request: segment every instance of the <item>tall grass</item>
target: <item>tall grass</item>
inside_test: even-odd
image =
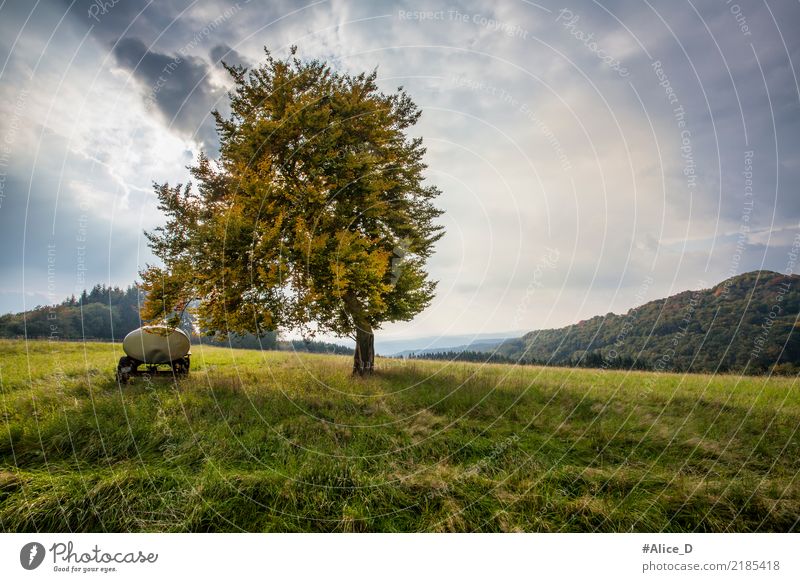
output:
[[[119,345],[0,341],[0,531],[792,531],[800,528],[800,399],[794,378],[766,378],[544,368],[440,362],[381,360],[373,378],[352,380],[347,357],[193,347],[192,373],[185,379],[161,378],[118,386],[113,372],[121,351]]]

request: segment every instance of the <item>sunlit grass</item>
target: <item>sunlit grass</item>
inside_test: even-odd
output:
[[[185,380],[160,379],[117,386],[113,372],[122,349],[114,344],[0,341],[0,531],[796,531],[800,514],[800,400],[794,378],[683,375],[380,359],[374,378],[352,380],[348,357],[193,347],[192,374]]]

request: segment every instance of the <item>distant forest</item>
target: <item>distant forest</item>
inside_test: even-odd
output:
[[[499,364],[530,365],[544,366],[553,365],[568,367],[602,368],[619,369],[652,370],[653,366],[640,359],[636,360],[628,356],[618,356],[608,363],[599,352],[593,352],[555,363],[528,357],[517,358],[497,352],[487,352],[470,350],[458,351],[445,351],[413,353],[408,355],[407,359],[448,361],[459,362],[473,362]]]
[[[667,298],[651,301],[620,315],[611,313],[586,320],[563,328],[532,331],[520,338],[504,341],[490,352],[458,351],[415,354],[416,358],[441,360],[599,368],[683,372],[800,374],[800,277],[768,271],[756,271],[733,277],[709,289],[682,292]]]
[[[26,312],[0,315],[0,338],[24,338],[35,339],[120,341],[131,331],[141,326],[139,307],[142,297],[141,292],[134,284],[124,288],[97,284],[90,290],[85,290],[77,297],[73,295],[56,305],[38,306]],[[199,337],[192,332],[193,342],[247,349],[290,350],[335,354],[353,354],[352,348],[326,342],[296,340],[282,342],[276,332],[270,332],[260,337],[253,335],[230,335],[225,341],[209,336]]]

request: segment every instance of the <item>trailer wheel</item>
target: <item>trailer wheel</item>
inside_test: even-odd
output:
[[[136,368],[136,364],[134,360],[126,356],[120,358],[117,368],[116,377],[119,384],[127,384]]]
[[[176,376],[185,376],[189,374],[190,363],[190,359],[188,355],[172,363],[173,371]]]

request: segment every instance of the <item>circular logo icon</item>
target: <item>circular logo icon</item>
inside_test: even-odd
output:
[[[45,557],[45,549],[43,545],[37,542],[30,542],[23,546],[20,552],[20,562],[23,568],[27,570],[33,570],[40,566]]]

